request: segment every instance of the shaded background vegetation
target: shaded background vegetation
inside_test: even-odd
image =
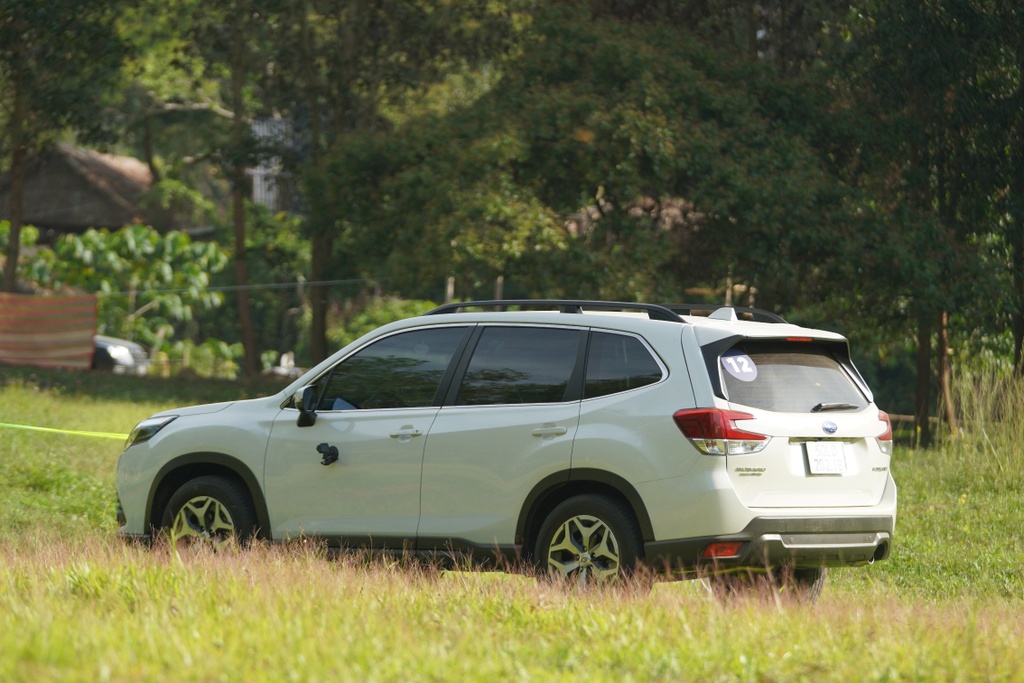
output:
[[[750,303],[775,310],[795,322],[841,330],[853,338],[856,359],[890,411],[916,414],[920,441],[930,440],[928,417],[942,408],[946,424],[957,425],[948,380],[954,366],[1019,372],[1024,331],[1024,174],[1024,13],[1011,0],[953,0],[948,2],[683,0],[466,1],[180,0],[94,3],[0,0],[0,142],[11,200],[10,223],[1,229],[6,290],[59,290],[67,286],[100,293],[104,330],[134,337],[164,354],[207,343],[240,373],[252,375],[282,352],[295,350],[302,365],[319,359],[352,334],[357,314],[376,320],[426,307],[416,301],[513,296]],[[39,250],[15,207],[25,157],[57,139],[143,158],[157,179],[149,201],[175,214],[187,228],[212,228],[213,239],[150,234],[142,227],[70,237]],[[248,203],[250,170],[263,163],[275,167],[280,205],[271,210]],[[277,136],[255,135],[253,123],[275,120]]]

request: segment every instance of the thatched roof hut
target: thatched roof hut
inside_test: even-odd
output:
[[[153,184],[153,175],[145,163],[135,158],[105,154],[64,144],[58,144],[49,147],[26,163],[23,204],[23,223],[39,227],[44,238],[67,232],[79,233],[91,227],[116,229],[128,224],[140,222],[162,229],[170,227],[160,224],[167,219],[158,212],[148,212],[139,206],[140,200]],[[0,177],[0,220],[9,218],[10,173],[5,171]]]

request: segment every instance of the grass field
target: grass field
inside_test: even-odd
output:
[[[695,583],[657,584],[651,593],[631,587],[582,591],[512,575],[446,571],[359,557],[330,560],[313,544],[262,547],[217,554],[126,545],[114,539],[114,469],[121,441],[0,427],[0,681],[397,681],[554,680],[621,681],[1024,681],[1024,460],[1014,419],[1000,419],[1020,387],[1007,385],[997,401],[969,403],[970,387],[964,390],[965,411],[972,417],[962,436],[932,450],[897,448],[893,468],[900,491],[900,512],[892,557],[871,567],[830,572],[824,595],[814,606],[741,599],[722,605]],[[266,392],[268,388],[217,382],[180,382],[0,369],[0,423],[125,434],[140,418],[172,405],[236,398]]]

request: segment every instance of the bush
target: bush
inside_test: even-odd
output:
[[[240,343],[230,344],[221,340],[210,338],[197,345],[190,341],[179,341],[164,345],[163,349],[154,354],[152,372],[168,377],[176,376],[181,374],[194,375],[207,378],[230,379],[237,379],[239,375],[240,363],[244,350]]]

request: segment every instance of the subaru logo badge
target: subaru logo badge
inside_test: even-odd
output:
[[[831,435],[837,433],[838,427],[833,421],[827,421],[822,424],[822,428],[825,433]]]

